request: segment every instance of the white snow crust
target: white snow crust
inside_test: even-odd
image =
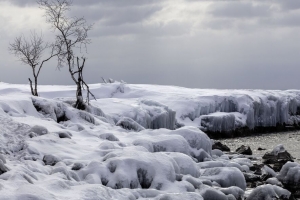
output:
[[[86,110],[80,111],[71,106],[74,100],[76,86],[39,86],[40,97],[31,97],[28,85],[15,85],[0,83],[0,199],[68,199],[72,200],[87,199],[131,199],[155,199],[159,200],[172,199],[206,199],[239,199],[247,186],[242,172],[249,170],[251,163],[247,158],[234,158],[230,160],[228,156],[217,150],[212,151],[212,143],[209,137],[199,129],[226,132],[240,127],[273,126],[279,123],[293,124],[298,123],[299,91],[210,90],[190,89],[177,87],[149,85],[133,85],[121,83],[101,84],[90,85],[91,91],[95,94],[97,101],[93,100]],[[298,167],[287,163],[278,176],[278,180],[290,180],[292,176],[299,176],[293,169]]]

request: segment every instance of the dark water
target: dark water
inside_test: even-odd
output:
[[[259,134],[247,137],[241,137],[229,139],[224,139],[220,140],[220,141],[228,146],[231,150],[231,151],[235,151],[236,149],[242,145],[247,145],[251,147],[253,154],[253,155],[262,156],[268,151],[272,151],[274,147],[278,145],[279,144],[283,144],[283,145],[288,152],[295,158],[295,161],[300,162],[300,131],[290,131],[288,132],[273,133],[263,134]],[[257,151],[258,147],[265,148],[266,150],[261,151]]]

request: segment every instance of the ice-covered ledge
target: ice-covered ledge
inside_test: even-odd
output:
[[[139,123],[146,128],[143,121],[147,120],[146,113],[151,114],[153,119],[157,113],[157,105],[165,109],[159,113],[176,111],[176,119],[175,128],[187,125],[195,126],[213,135],[220,136],[229,136],[248,133],[284,129],[297,128],[300,121],[300,90],[228,90],[206,89],[194,89],[172,86],[148,85],[138,85],[118,83],[97,86],[95,85],[94,92],[99,98],[96,104],[102,108],[104,112],[117,118],[124,115],[131,118]],[[148,104],[147,109],[142,103],[145,99],[153,104]],[[169,116],[164,120],[174,121]],[[161,126],[164,128],[170,128],[171,123],[166,126]],[[113,107],[117,107],[117,109],[110,109]]]
[[[213,135],[222,136],[231,136],[256,131],[264,131],[297,127],[300,121],[300,90],[228,90],[206,89],[193,89],[173,86],[129,84],[116,82],[109,84],[93,84],[89,86],[95,95],[98,101],[92,101],[92,105],[100,108],[117,123],[123,117],[127,117],[132,119],[145,128],[156,129],[160,128],[175,129],[182,126],[192,125]],[[39,89],[41,97],[65,99],[73,98],[75,93],[75,86],[40,86]],[[29,93],[29,89],[27,85],[16,85],[0,83],[0,90],[2,94],[15,93]]]

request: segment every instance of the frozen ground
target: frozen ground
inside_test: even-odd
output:
[[[254,154],[261,157],[267,152],[270,152],[275,146],[279,144],[283,144],[286,149],[295,159],[295,161],[300,162],[300,148],[299,144],[300,140],[300,131],[290,131],[286,132],[283,132],[266,134],[258,134],[250,136],[244,137],[230,138],[226,139],[222,139],[221,142],[227,145],[230,149],[234,151],[239,147],[242,145],[246,145],[250,146]],[[258,148],[262,148],[264,150],[258,150]]]
[[[110,199],[155,199],[159,200],[172,199],[241,199],[246,188],[246,184],[243,172],[249,172],[250,160],[229,159],[224,153],[211,150],[211,140],[199,129],[213,131],[230,131],[240,127],[273,126],[279,123],[293,124],[298,122],[300,91],[201,90],[167,86],[143,85],[133,85],[117,83],[103,85],[97,84],[89,86],[97,98],[86,111],[78,111],[71,106],[75,92],[75,86],[39,86],[40,97],[30,97],[28,85],[16,85],[0,83],[0,174],[0,199]],[[288,194],[288,192],[279,190],[272,186],[258,190],[272,191],[276,194]]]

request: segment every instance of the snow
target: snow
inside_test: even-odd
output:
[[[272,185],[269,184],[265,185],[259,186],[252,191],[248,197],[247,200],[264,200],[281,199],[289,199],[289,198],[291,194],[289,191],[275,185]]]
[[[292,185],[299,185],[300,183],[300,165],[299,163],[291,162],[287,162],[282,168],[276,178],[280,181],[285,184]]]
[[[216,182],[221,185],[219,186],[226,187],[236,186],[244,190],[246,189],[246,182],[243,174],[238,168],[232,167],[214,167],[212,168],[208,168],[203,170],[201,174],[201,178],[208,179]]]
[[[292,124],[298,120],[298,109],[300,100],[299,91],[219,90],[209,90],[191,89],[169,86],[143,85],[133,85],[117,82],[109,84],[91,84],[90,88],[98,100],[93,100],[86,110],[80,111],[71,106],[74,102],[75,86],[39,86],[40,97],[31,97],[28,85],[15,85],[0,82],[0,199],[110,199],[198,199],[237,199],[244,195],[246,184],[242,171],[248,171],[252,164],[249,159],[236,156],[229,156],[218,150],[212,150],[212,141],[202,130],[217,132],[228,132],[242,127],[271,126],[281,123]],[[291,177],[298,177],[298,165],[286,164],[278,176],[278,180],[299,181]],[[275,179],[269,179],[269,183],[276,184]],[[274,174],[266,168],[267,173]],[[277,189],[272,188],[276,194]]]

